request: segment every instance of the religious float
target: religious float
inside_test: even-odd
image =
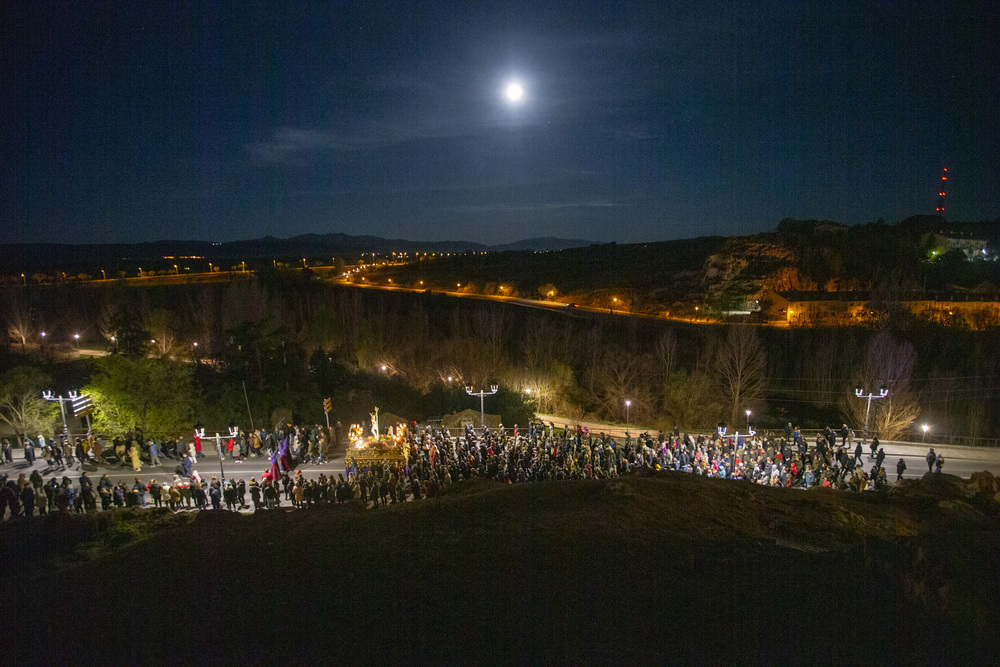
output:
[[[353,467],[357,470],[378,465],[404,465],[408,464],[409,446],[406,440],[406,426],[400,423],[395,431],[390,425],[385,434],[381,434],[379,429],[378,408],[374,407],[374,412],[370,414],[372,422],[370,434],[366,435],[361,425],[353,424],[348,433],[349,443],[345,456],[345,465],[349,471]]]

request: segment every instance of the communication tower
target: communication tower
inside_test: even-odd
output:
[[[937,205],[936,212],[943,217],[945,213],[945,202],[947,194],[948,169],[944,167],[939,185]]]

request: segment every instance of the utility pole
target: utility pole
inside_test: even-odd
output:
[[[243,391],[248,411],[248,415],[250,419],[251,427],[251,431],[255,431],[255,428],[253,420],[245,384],[245,379],[242,382]],[[197,343],[194,344],[197,345]]]
[[[66,419],[65,403],[72,401],[72,399],[76,397],[76,392],[70,392],[70,397],[56,396],[49,390],[43,391],[43,398],[48,401],[58,402],[59,404],[65,437],[69,438],[69,431]]]
[[[866,394],[863,387],[859,386],[855,388],[855,397],[867,399],[866,413],[863,434],[863,442],[867,444],[868,429],[870,409],[872,400],[875,399],[885,398],[889,392],[889,390],[881,385],[877,394],[870,392]]]
[[[481,429],[484,425],[484,397],[487,395],[493,395],[497,393],[498,389],[498,385],[492,385],[490,391],[481,390],[477,392],[473,390],[471,386],[466,387],[467,394],[471,396],[479,396],[481,400]]]

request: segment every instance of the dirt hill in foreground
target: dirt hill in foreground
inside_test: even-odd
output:
[[[982,477],[971,484],[946,475],[906,484],[887,495],[855,495],[825,490],[785,491],[674,473],[614,480],[505,486],[478,482],[458,486],[437,499],[377,510],[338,506],[243,515],[221,512],[174,515],[165,511],[124,512],[9,523],[0,529],[4,618],[15,619],[6,638],[9,663],[185,664],[215,662],[228,664],[421,663],[778,663],[935,662],[988,664],[996,660],[1000,577],[995,479]]]

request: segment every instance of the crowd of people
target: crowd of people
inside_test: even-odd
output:
[[[179,462],[185,469],[185,476],[190,476],[193,464],[204,455],[203,450],[206,446],[219,449],[222,455],[236,463],[242,463],[250,458],[268,455],[281,447],[287,451],[293,451],[299,459],[314,463],[326,462],[332,443],[340,440],[340,422],[333,427],[294,427],[290,425],[271,431],[265,429],[245,431],[236,429],[234,434],[223,437],[204,436],[198,427],[191,439],[174,438],[166,440],[145,437],[140,430],[110,440],[94,435],[72,439],[64,436],[47,439],[42,433],[35,438],[27,436],[14,439],[21,445],[23,459],[31,465],[42,458],[52,470],[67,470],[86,462],[101,464],[111,463],[140,472],[144,463],[155,468],[170,460]],[[10,438],[2,438],[2,462],[14,463],[13,448]]]
[[[0,479],[1,516],[18,517],[57,511],[82,513],[121,507],[165,507],[175,511],[197,509],[258,510],[356,501],[376,507],[433,497],[451,485],[478,477],[510,483],[617,477],[640,470],[671,471],[772,486],[807,488],[819,486],[859,492],[884,490],[888,484],[884,451],[875,437],[869,451],[870,470],[866,472],[862,443],[852,443],[849,431],[823,430],[811,444],[789,423],[782,434],[728,434],[722,426],[713,434],[663,433],[616,438],[581,427],[560,429],[537,421],[524,429],[475,429],[468,425],[457,438],[441,428],[408,431],[399,446],[407,449],[406,462],[380,462],[360,468],[352,463],[335,479],[324,472],[313,478],[303,474],[302,465],[326,462],[331,444],[339,441],[339,429],[285,425],[272,431],[238,433],[219,444],[231,461],[265,463],[259,475],[221,480],[214,476],[206,481],[192,466],[203,455],[200,435],[190,441],[145,439],[140,434],[112,441],[113,461],[139,472],[144,461],[154,467],[163,465],[161,457],[180,463],[171,481],[161,482],[135,477],[134,482],[112,482],[107,472],[95,482],[84,470],[75,485],[69,476],[57,474],[47,481],[37,467],[15,479]],[[106,444],[98,438],[78,439],[74,444],[46,442],[41,435],[37,441],[24,445],[26,459],[32,463],[36,446],[49,464],[48,472],[65,472],[86,462],[108,463]],[[932,450],[927,455],[928,468],[940,471],[945,461]],[[901,478],[907,464],[901,458],[896,465],[896,480]],[[3,459],[12,463],[9,441],[4,440]]]

